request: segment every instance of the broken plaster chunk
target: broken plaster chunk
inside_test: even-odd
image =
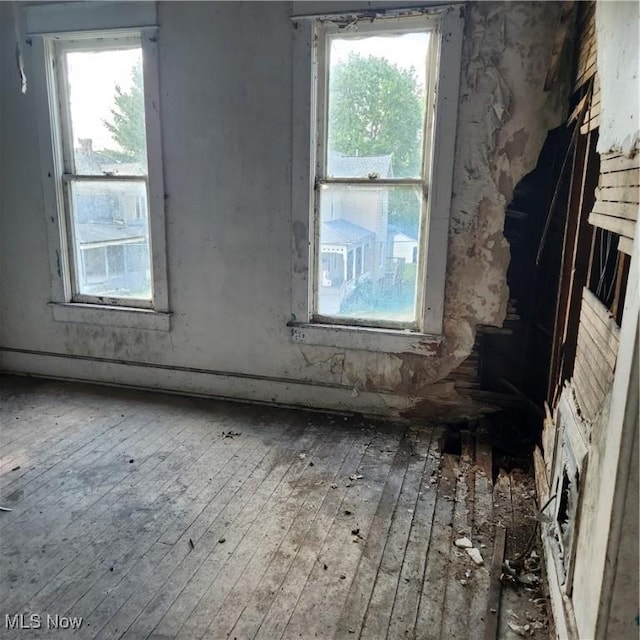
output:
[[[508,622],[508,627],[513,631],[519,635],[524,637],[531,631],[531,626],[527,624],[523,626],[516,624],[512,622]]]
[[[363,475],[359,474],[351,474],[349,477],[349,479],[353,481],[363,479]]]
[[[459,548],[468,549],[473,547],[473,544],[470,539],[466,537],[463,537],[458,539],[454,542],[455,546]]]
[[[480,552],[477,548],[471,548],[466,548],[465,551],[469,555],[473,562],[479,566],[481,566],[485,563]]]

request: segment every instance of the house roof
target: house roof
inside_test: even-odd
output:
[[[341,218],[327,221],[322,223],[321,236],[321,244],[358,244],[368,240],[375,240],[375,234],[371,231],[365,228]]]
[[[119,244],[136,241],[146,241],[146,235],[140,227],[128,227],[115,223],[81,223],[76,226],[76,234],[79,241],[80,245]]]
[[[418,241],[418,234],[416,230],[410,229],[408,225],[388,224],[388,231],[389,235],[394,236],[401,235],[414,241]]]
[[[371,174],[377,174],[377,177],[386,178],[392,176],[392,155],[368,156],[348,156],[335,152],[329,152],[328,157],[328,174],[334,177],[357,177],[366,178]]]

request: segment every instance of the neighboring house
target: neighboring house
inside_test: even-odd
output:
[[[376,187],[331,186],[323,193],[320,215],[321,224],[320,235],[322,275],[320,295],[320,313],[330,315],[337,313],[343,299],[352,291],[358,279],[364,275],[376,281],[385,275],[388,259],[393,257],[388,230],[389,206],[389,189],[382,186]],[[331,151],[328,160],[328,173],[335,177],[360,177],[373,179],[392,177],[392,159],[390,155],[378,156],[345,156]]]
[[[408,264],[416,264],[418,255],[418,239],[409,232],[401,230],[393,226],[389,226],[389,242],[392,247],[392,256],[394,259],[401,260]]]
[[[145,287],[149,281],[149,255],[146,186],[142,181],[124,182],[84,181],[73,186],[73,206],[76,232],[79,276],[84,293],[104,293],[105,289],[123,294],[130,293]],[[75,150],[76,170],[81,175],[144,175],[144,171],[138,163],[117,163],[103,152],[93,152],[91,139],[80,139],[80,148]]]

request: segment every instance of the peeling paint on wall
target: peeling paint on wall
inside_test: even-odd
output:
[[[345,374],[348,381],[366,388],[388,391],[418,398],[410,415],[451,415],[463,406],[471,413],[479,408],[458,392],[453,384],[437,385],[471,354],[475,341],[476,326],[480,324],[500,326],[505,319],[509,294],[506,278],[510,257],[509,245],[503,234],[505,208],[512,198],[514,187],[524,175],[534,169],[548,131],[562,123],[566,110],[566,85],[561,83],[546,93],[543,89],[560,10],[559,3],[503,3],[483,2],[470,5],[466,15],[465,43],[463,53],[460,106],[450,230],[444,325],[445,339],[438,357],[415,356],[410,354],[372,356],[365,352],[345,352]]]
[[[443,342],[411,353],[386,353],[296,344],[287,325],[291,309],[291,274],[306,271],[309,231],[307,224],[296,224],[291,244],[291,158],[293,86],[292,30],[289,3],[162,3],[158,6],[163,37],[159,63],[165,184],[171,196],[167,210],[168,270],[172,315],[171,333],[55,322],[47,305],[51,298],[49,264],[41,191],[32,187],[40,181],[35,93],[22,94],[6,80],[15,64],[8,25],[0,19],[0,38],[3,120],[0,126],[3,175],[1,256],[3,261],[1,345],[7,348],[160,366],[165,368],[142,373],[111,363],[102,367],[103,380],[147,386],[180,390],[217,393],[189,372],[171,373],[171,367],[230,376],[226,382],[216,378],[219,392],[234,397],[368,411],[393,415],[413,404],[408,415],[435,417],[479,410],[449,378],[473,351],[477,324],[502,325],[508,302],[506,275],[511,252],[503,234],[505,208],[519,179],[533,169],[548,130],[564,121],[564,88],[559,85],[546,93],[543,88],[557,27],[561,3],[483,2],[467,4],[449,241]],[[70,358],[65,361],[65,377],[87,377],[88,366]],[[25,356],[23,371],[49,374],[58,361],[41,364]],[[279,393],[263,392],[269,385],[271,380]],[[263,386],[246,382],[253,375]],[[0,2],[0,17],[9,15]],[[26,269],[23,255],[31,256]]]

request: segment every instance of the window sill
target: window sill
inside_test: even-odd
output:
[[[405,353],[409,352],[424,355],[438,355],[442,343],[444,339],[442,335],[425,334],[407,330],[397,330],[350,326],[291,322],[287,324],[291,330],[291,339],[295,343],[388,353]]]
[[[125,307],[102,306],[78,303],[49,303],[55,321],[97,325],[161,331],[169,331],[171,314],[158,312],[150,310]]]

